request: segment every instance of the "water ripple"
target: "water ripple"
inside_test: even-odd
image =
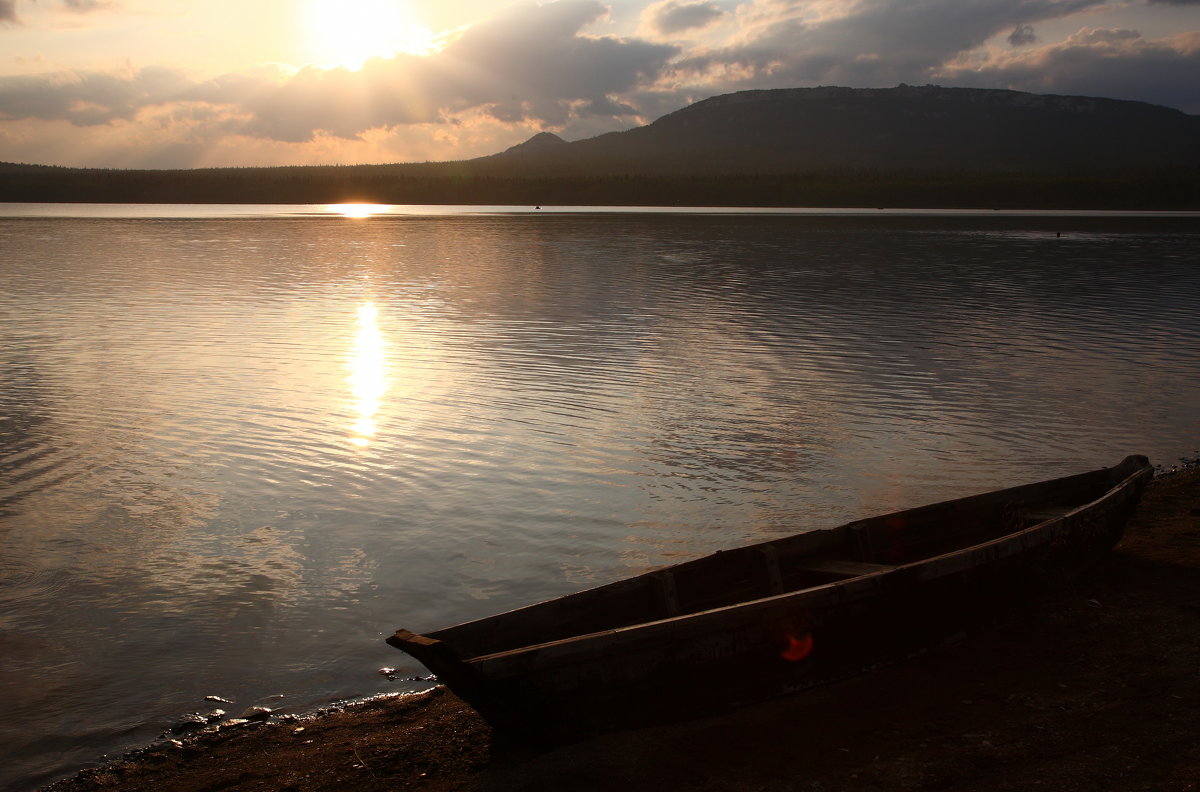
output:
[[[805,217],[395,217],[361,222],[328,219],[0,220],[7,253],[0,280],[0,620],[15,675],[0,686],[49,692],[11,697],[10,716],[36,730],[77,701],[102,700],[120,728],[189,710],[196,691],[235,690],[248,697],[286,689],[307,700],[376,691],[380,631],[397,626],[430,627],[491,612],[753,539],[1105,463],[1138,450],[1165,464],[1192,451],[1200,431],[1193,392],[1200,370],[1200,236],[1190,224],[1151,230],[1060,226],[1062,238],[1029,221],[886,224]],[[86,663],[52,641],[28,637],[39,631],[91,646]],[[53,654],[71,667],[49,680]]]

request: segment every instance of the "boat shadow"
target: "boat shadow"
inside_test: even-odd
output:
[[[1200,563],[1159,561],[1118,551],[1077,575],[1045,580],[1027,588],[1025,596],[983,614],[966,630],[905,659],[856,676],[717,715],[602,736],[547,751],[524,744],[494,741],[492,761],[470,788],[483,790],[800,789],[904,789],[915,788],[994,789],[981,770],[1003,770],[1007,789],[1025,788],[1061,774],[1065,757],[1086,758],[1097,778],[1126,771],[1130,751],[1108,752],[1097,748],[1107,741],[1136,740],[1138,761],[1168,766],[1193,752],[1185,737],[1200,727],[1200,685],[1187,659],[1200,653]]]

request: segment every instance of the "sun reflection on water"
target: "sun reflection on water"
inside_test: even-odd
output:
[[[384,355],[385,342],[378,325],[378,312],[374,303],[369,301],[358,307],[357,330],[349,366],[351,373],[347,381],[351,383],[357,417],[352,426],[351,443],[362,448],[369,446],[377,432],[376,417],[380,409],[382,398],[387,389],[386,370]]]

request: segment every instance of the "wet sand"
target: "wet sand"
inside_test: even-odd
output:
[[[896,666],[752,708],[684,724],[613,734],[538,755],[500,743],[472,710],[445,690],[349,705],[305,719],[248,724],[149,747],[44,788],[51,792],[109,789],[190,792],[225,790],[623,790],[759,791],[808,790],[1200,790],[1200,572],[1200,472],[1194,469],[1158,479],[1151,485],[1117,549],[1083,577],[1057,585],[1008,609],[990,623]]]

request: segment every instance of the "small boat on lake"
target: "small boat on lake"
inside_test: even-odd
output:
[[[1114,467],[943,502],[732,549],[567,596],[425,634],[399,630],[386,641],[416,658],[503,734],[561,743],[597,732],[704,714],[828,682],[910,654],[945,636],[985,620],[988,613],[1036,583],[1088,564],[1115,544],[1153,471],[1145,456],[1130,456]]]

